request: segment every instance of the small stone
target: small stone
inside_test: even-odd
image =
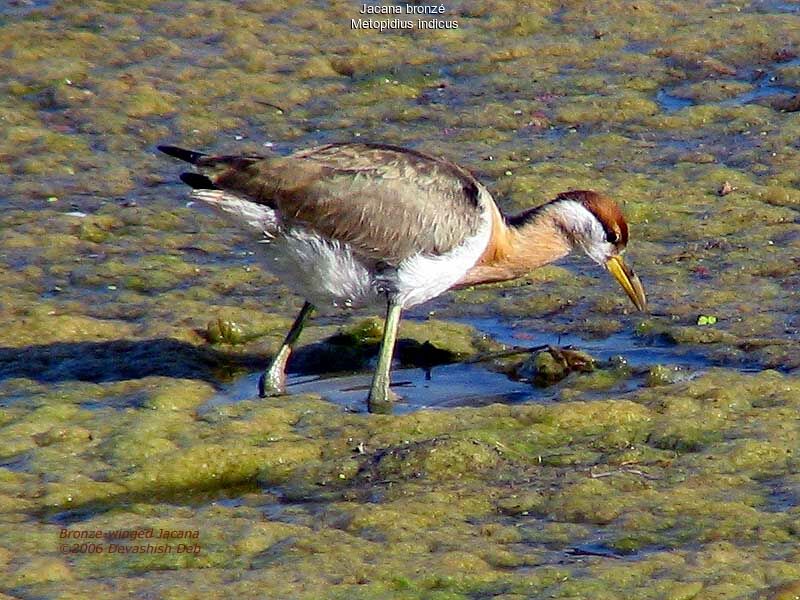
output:
[[[729,181],[725,181],[717,190],[717,194],[722,197],[727,195],[738,189],[731,185]]]

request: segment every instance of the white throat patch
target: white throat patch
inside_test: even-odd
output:
[[[579,247],[594,261],[603,267],[608,257],[615,253],[613,245],[606,240],[606,233],[598,218],[581,203],[573,200],[562,200],[553,204],[549,211],[558,226],[569,238],[573,245]]]

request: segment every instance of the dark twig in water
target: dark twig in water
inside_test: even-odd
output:
[[[518,354],[533,353],[551,348],[552,346],[548,344],[532,347],[515,347],[507,350],[482,354],[462,361],[465,364],[470,364],[518,355]]]
[[[572,556],[594,556],[617,559],[624,558],[622,554],[615,552],[611,549],[605,549],[600,547],[596,550],[591,549],[588,545],[583,547],[578,547],[568,548],[565,553]]]
[[[265,106],[273,108],[277,110],[283,114],[288,114],[288,110],[285,109],[279,106],[265,101],[259,100],[255,100],[256,103]]]

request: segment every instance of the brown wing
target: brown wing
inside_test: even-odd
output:
[[[430,155],[392,146],[372,144],[334,144],[296,153],[286,158],[203,157],[197,164],[214,172],[209,178],[218,187],[242,193],[251,200],[277,208],[284,223],[302,225],[330,239],[348,243],[361,254],[393,265],[418,252],[440,254],[457,246],[465,237],[476,233],[480,225],[482,210],[479,197],[479,183],[467,172],[456,165]]]

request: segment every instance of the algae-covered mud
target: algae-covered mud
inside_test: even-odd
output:
[[[800,597],[800,46],[800,10],[794,1],[446,1],[442,13],[422,15],[365,13],[361,2],[32,0],[0,4],[0,590],[16,598],[386,598],[787,599]],[[189,202],[174,163],[155,154],[155,144],[172,143],[214,152],[287,152],[326,141],[385,141],[447,156],[475,172],[510,212],[572,188],[601,190],[620,202],[631,226],[630,258],[647,289],[652,314],[635,315],[613,281],[579,255],[535,272],[518,282],[453,292],[410,312],[401,329],[395,378],[402,400],[395,415],[366,415],[362,406],[382,324],[368,313],[316,318],[303,335],[286,398],[255,399],[254,375],[276,349],[301,302],[273,275],[256,239]],[[355,26],[353,22],[412,20],[412,27]]]

